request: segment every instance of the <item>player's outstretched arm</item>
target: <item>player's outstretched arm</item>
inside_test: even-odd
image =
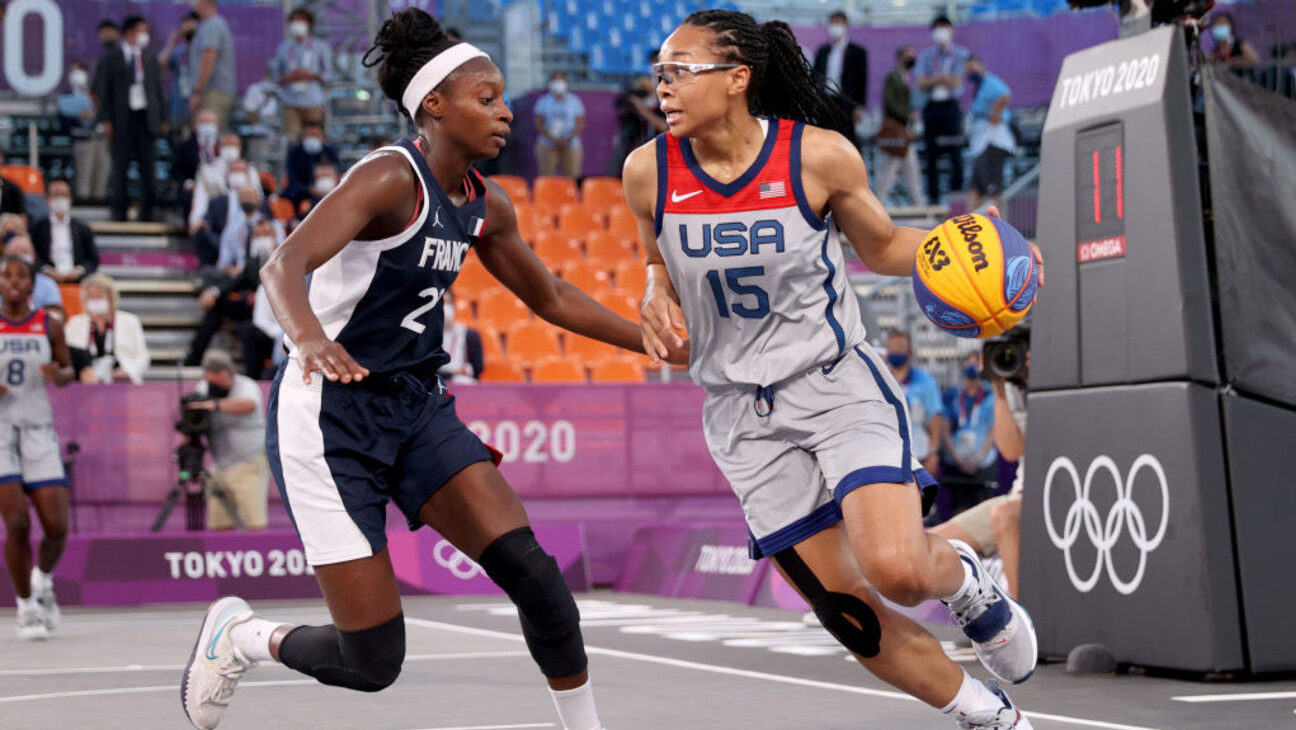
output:
[[[312,371],[318,371],[331,381],[351,382],[363,379],[370,372],[357,363],[342,346],[328,338],[310,306],[305,281],[306,276],[338,253],[353,239],[378,240],[401,230],[413,216],[418,182],[408,163],[395,153],[383,152],[365,159],[344,176],[339,186],[327,195],[274,253],[259,272],[272,308],[286,335],[295,345],[304,380],[309,381]]]
[[[488,188],[488,208],[486,225],[476,246],[479,258],[490,273],[508,288],[539,316],[547,321],[570,331],[637,352],[644,352],[638,329],[634,323],[612,312],[576,287],[557,278],[525,243],[520,234],[514,207],[504,190],[493,181],[485,181]]]
[[[803,184],[810,200],[825,199],[835,220],[864,264],[875,273],[896,276],[910,276],[925,232],[919,229],[895,226],[886,210],[871,190],[865,164],[854,146],[838,132],[807,126],[803,135],[801,148]]]
[[[647,274],[645,292],[642,300],[640,328],[643,346],[656,365],[662,359],[682,364],[671,358],[672,351],[682,351],[687,362],[688,349],[687,332],[677,293],[672,284],[656,239],[654,216],[656,204],[656,159],[653,141],[641,146],[628,156],[623,168],[623,186],[628,204],[635,216],[646,257]]]

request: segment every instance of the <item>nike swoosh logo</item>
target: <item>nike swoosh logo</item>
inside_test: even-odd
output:
[[[671,199],[673,203],[678,203],[688,199],[701,193],[703,191],[700,190],[681,195],[676,191],[672,191]]]

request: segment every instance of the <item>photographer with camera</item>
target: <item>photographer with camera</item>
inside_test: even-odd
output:
[[[934,377],[925,370],[918,368],[914,363],[911,337],[906,331],[894,330],[887,333],[885,345],[887,362],[892,373],[904,392],[909,411],[912,428],[912,454],[934,478],[939,476],[940,457],[939,448],[945,425],[945,420],[940,388]]]
[[[991,438],[1002,459],[1017,462],[1016,475],[1010,493],[989,499],[931,529],[932,533],[947,539],[957,539],[966,542],[984,558],[989,558],[997,552],[1002,562],[1007,591],[1015,600],[1018,592],[1021,498],[1023,479],[1030,329],[1021,327],[1004,337],[985,342],[982,358],[994,392],[994,420]]]
[[[206,434],[211,450],[214,469],[211,475],[212,487],[222,488],[247,529],[265,529],[267,521],[267,487],[270,474],[265,449],[265,417],[260,386],[254,380],[236,372],[233,360],[227,352],[213,349],[207,351],[202,360],[204,379],[197,384],[193,394],[184,399],[184,421],[192,425],[202,420],[197,412],[209,412],[210,420]],[[209,489],[207,500],[207,528],[213,530],[228,530],[235,525],[224,504]]]

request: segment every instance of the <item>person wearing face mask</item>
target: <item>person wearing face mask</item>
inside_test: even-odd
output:
[[[209,436],[213,467],[210,479],[213,484],[223,487],[243,524],[249,530],[264,530],[267,520],[267,493],[270,471],[265,449],[266,422],[261,390],[254,380],[236,372],[231,354],[213,349],[202,358],[203,378],[193,390],[205,399],[187,403],[185,408],[212,411],[212,424]],[[230,530],[234,524],[223,503],[209,491],[206,509],[208,530]]]
[[[193,85],[192,70],[189,65],[189,48],[198,26],[199,19],[196,13],[191,12],[180,21],[177,28],[172,32],[159,56],[159,66],[171,75],[168,98],[169,102],[168,111],[173,130],[179,130],[185,127],[190,120],[188,101]]]
[[[992,436],[995,408],[995,396],[982,379],[980,351],[972,351],[965,359],[960,373],[961,383],[954,398],[954,412],[951,424],[944,434],[944,456],[942,485],[950,491],[950,508],[956,513],[979,502],[985,497],[985,490],[996,481],[996,464],[998,456]]]
[[[1252,65],[1260,62],[1259,54],[1251,43],[1238,37],[1235,30],[1235,22],[1229,12],[1218,12],[1213,16],[1210,28],[1210,33],[1214,41],[1214,48],[1210,58],[1216,63],[1232,66]]]
[[[74,368],[80,381],[88,384],[127,381],[137,384],[142,382],[151,361],[140,319],[136,315],[118,309],[118,295],[114,280],[105,274],[97,273],[83,279],[81,294],[83,311],[69,319],[65,330]]]
[[[538,137],[535,150],[539,175],[552,175],[559,174],[574,178],[580,176],[583,157],[581,136],[585,122],[585,108],[580,98],[568,91],[568,83],[563,72],[557,72],[551,78],[547,92],[538,99],[533,110]]]
[[[120,49],[107,57],[100,66],[97,93],[102,110],[104,134],[110,140],[112,155],[111,218],[116,221],[125,221],[127,213],[127,170],[132,159],[138,164],[141,194],[139,221],[153,220],[155,139],[166,134],[168,127],[163,96],[160,69],[156,58],[149,49],[149,26],[143,18],[133,15],[123,23],[124,35]]]
[[[289,148],[286,158],[287,185],[282,196],[293,202],[295,209],[300,207],[303,201],[311,197],[315,181],[315,170],[318,165],[327,163],[333,165],[335,170],[340,168],[340,160],[336,146],[324,143],[325,133],[322,123],[312,121],[303,124],[300,141]]]
[[[38,269],[60,283],[71,283],[80,281],[98,268],[99,258],[92,230],[86,223],[71,216],[72,197],[70,184],[64,179],[53,179],[47,185],[47,197],[50,215],[32,226],[31,233]]]
[[[195,190],[198,185],[199,169],[219,157],[219,132],[215,113],[208,110],[201,110],[195,118],[192,132],[173,144],[170,171],[170,176],[177,190],[176,207],[181,214],[188,218],[192,210]]]
[[[939,474],[940,451],[945,425],[944,411],[939,385],[930,373],[917,367],[914,361],[911,338],[907,332],[893,330],[885,337],[886,359],[892,374],[903,390],[910,414],[912,430],[911,450],[913,454],[933,476]]]
[[[108,149],[106,141],[96,128],[97,107],[90,91],[90,77],[88,68],[81,62],[72,62],[68,74],[69,93],[58,96],[56,104],[61,129],[73,139],[73,146],[77,195],[81,199],[103,199],[106,194],[109,170],[108,161]]]
[[[443,348],[450,360],[439,369],[438,373],[442,379],[457,384],[475,384],[485,370],[484,358],[481,337],[477,330],[455,320],[455,299],[452,292],[447,291],[443,300]]]
[[[332,163],[324,162],[315,166],[314,171],[315,180],[310,189],[308,196],[300,202],[297,208],[297,219],[302,219],[330,192],[338,185],[338,170]]]
[[[325,115],[325,85],[331,81],[332,50],[322,39],[314,37],[314,16],[308,9],[301,7],[292,11],[288,18],[288,34],[278,48],[275,58],[278,82],[281,89],[280,98],[283,108],[283,130],[285,134],[297,135],[307,121],[323,124]]]
[[[852,42],[848,37],[849,21],[846,13],[839,11],[830,15],[827,29],[830,42],[817,49],[814,62],[815,74],[826,80],[834,98],[855,125],[862,119],[867,100],[868,82],[868,57],[866,49]],[[860,141],[852,125],[852,141],[858,147]]]
[[[904,45],[896,51],[896,66],[888,75],[885,81],[883,95],[883,124],[877,135],[877,143],[884,153],[882,166],[874,193],[885,203],[898,173],[903,169],[906,189],[912,204],[922,206],[928,203],[920,182],[915,137],[909,126],[914,118],[911,96],[910,74],[916,62],[916,52],[912,46]]]
[[[986,70],[984,63],[977,55],[971,55],[966,64],[967,78],[977,88],[970,113],[973,119],[970,132],[969,151],[974,158],[973,170],[968,199],[968,207],[976,210],[987,196],[997,205],[1001,205],[1005,164],[1016,153],[1015,137],[1011,127],[1012,113],[1008,108],[1012,91],[1001,78]]]
[[[188,223],[191,236],[203,230],[209,220],[208,211],[213,201],[231,194],[250,182],[255,184],[256,192],[261,196],[260,174],[257,168],[244,160],[242,142],[238,135],[230,133],[220,136],[215,156],[200,166],[196,174],[192,200],[188,215]],[[237,206],[237,193],[233,193],[231,205]],[[201,263],[213,263],[204,258]]]
[[[941,16],[932,21],[931,32],[935,44],[917,54],[914,72],[921,99],[925,146],[927,197],[932,202],[941,201],[939,179],[938,162],[941,157],[949,157],[952,167],[949,192],[961,191],[964,185],[964,173],[961,149],[963,144],[960,102],[965,65],[970,53],[953,42],[954,34],[953,25],[947,17]]]

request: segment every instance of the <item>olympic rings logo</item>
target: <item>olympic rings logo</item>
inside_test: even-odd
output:
[[[1139,587],[1144,574],[1148,555],[1161,544],[1169,523],[1169,489],[1163,466],[1154,456],[1144,453],[1135,459],[1123,483],[1116,463],[1106,455],[1098,456],[1090,465],[1082,482],[1075,464],[1068,457],[1060,456],[1052,462],[1045,477],[1043,494],[1045,524],[1051,542],[1064,553],[1067,572],[1075,588],[1082,593],[1090,592],[1098,582],[1104,566],[1113,585],[1120,594],[1129,595]],[[1133,486],[1139,471],[1146,467],[1155,475],[1161,494],[1161,515],[1155,534],[1149,536],[1144,514],[1132,499]],[[1074,500],[1067,511],[1061,534],[1056,528],[1050,512],[1051,494],[1054,478],[1061,471],[1065,471],[1073,481]],[[1128,582],[1118,575],[1113,563],[1112,548],[1127,529],[1130,537],[1139,551],[1138,569]],[[1107,471],[1116,483],[1117,497],[1104,521],[1090,497],[1091,485],[1098,471]],[[1075,567],[1071,549],[1079,539],[1082,528],[1087,538],[1097,549],[1097,562],[1087,577],[1080,577]]]
[[[434,557],[437,563],[448,570],[457,578],[464,580],[469,580],[483,573],[482,568],[470,558],[457,549],[448,541],[442,538],[434,547]]]

